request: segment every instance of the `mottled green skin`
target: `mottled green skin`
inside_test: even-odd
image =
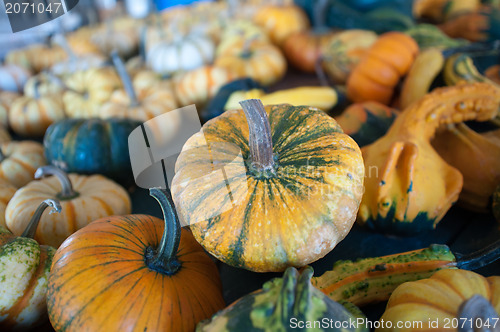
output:
[[[366,121],[362,123],[362,124],[358,131],[350,134],[350,135],[356,142],[361,147],[368,145],[374,142],[385,134],[390,127],[394,121],[397,115],[393,112],[390,117],[382,116],[377,116],[368,110],[366,110]]]
[[[443,49],[461,46],[463,46],[470,43],[467,41],[462,39],[458,39],[450,38],[445,34],[436,26],[432,24],[419,24],[414,27],[405,31],[405,33],[412,37],[418,44],[420,49],[424,49],[434,47],[443,48]]]
[[[128,135],[141,123],[128,119],[66,119],[53,124],[47,129],[44,139],[45,156],[48,162],[62,169],[66,172],[74,172],[82,174],[102,174],[118,180],[132,176],[128,145]]]
[[[307,329],[293,328],[296,324],[291,319],[307,322],[321,321],[325,318],[329,320],[344,321],[354,320],[364,317],[361,312],[355,310],[351,304],[348,310],[340,304],[331,300],[317,289],[313,287],[310,280],[313,272],[312,268],[307,268],[300,276],[295,268],[288,268],[285,272],[283,278],[276,278],[265,283],[262,289],[245,296],[217,314],[209,320],[201,322],[198,326],[196,331],[200,332],[259,331],[273,332],[278,331],[303,331]],[[326,328],[330,323],[324,325],[318,324],[316,328],[310,328],[306,331],[369,331],[363,326],[354,329],[352,328]]]
[[[396,206],[396,202],[393,203],[386,216],[381,216],[379,213],[376,218],[370,218],[366,220],[365,225],[371,229],[381,231],[387,234],[395,234],[401,236],[411,236],[420,232],[434,230],[437,224],[436,218],[429,218],[427,212],[419,212],[415,218],[410,222],[399,220],[395,218]]]

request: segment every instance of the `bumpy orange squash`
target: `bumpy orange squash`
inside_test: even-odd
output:
[[[359,148],[349,136],[345,135],[336,121],[320,110],[304,106],[297,107],[286,104],[272,105],[264,107],[260,100],[242,101],[243,110],[230,110],[206,123],[200,132],[192,136],[186,143],[176,163],[176,173],[172,182],[172,192],[181,220],[190,226],[196,239],[213,255],[228,264],[256,271],[281,271],[290,266],[300,267],[321,258],[334,248],[348,233],[353,224],[363,190],[364,169]]]
[[[445,162],[434,149],[430,142],[438,127],[446,124],[457,123],[473,119],[483,121],[490,119],[497,114],[500,103],[500,90],[487,83],[476,83],[437,89],[406,109],[398,116],[385,136],[362,149],[367,174],[365,193],[360,207],[358,220],[363,224],[389,233],[410,234],[423,230],[433,229],[456,200],[462,188],[463,178],[459,171]]]
[[[442,158],[448,163],[459,170],[463,176],[464,183],[463,188],[460,194],[460,203],[471,209],[487,212],[489,208],[491,197],[497,185],[500,184],[500,130],[496,130],[480,134],[469,128],[466,124],[461,123],[454,126],[450,126],[446,130],[440,131],[432,142],[433,146]]]

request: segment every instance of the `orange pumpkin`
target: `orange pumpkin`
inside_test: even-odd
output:
[[[16,93],[17,92],[4,91],[0,91],[0,125],[6,128],[8,127],[8,113],[10,109],[12,102],[16,99],[20,97],[20,94]]]
[[[439,25],[438,26],[445,34],[452,38],[462,38],[473,42],[484,41],[489,39],[488,31],[490,23],[489,22],[489,17],[479,12],[472,12],[464,14],[458,16]]]
[[[3,143],[0,147],[0,179],[4,179],[13,185],[18,188],[23,186],[32,180],[36,169],[46,163],[42,144],[32,141],[13,142],[15,141]]]
[[[8,203],[17,190],[17,188],[4,179],[0,179],[0,226],[6,228],[5,217],[5,210]]]
[[[275,46],[269,43],[255,40],[241,40],[239,44],[227,49],[224,53],[219,55],[215,62],[215,66],[225,67],[234,72],[239,77],[250,77],[264,86],[270,85],[278,81],[285,75],[287,67],[286,60],[280,50]]]
[[[376,101],[385,104],[389,104],[393,96],[394,89],[400,80],[409,70],[418,52],[418,46],[414,39],[400,32],[389,32],[380,36],[370,49],[367,54],[353,70],[347,80],[347,92],[348,96],[353,102]]]
[[[210,317],[224,306],[221,284],[217,267],[187,229],[181,229],[170,195],[156,188],[150,190],[150,194],[159,201],[164,215],[164,221],[155,217],[144,215],[115,216],[97,220],[75,233],[62,244],[55,254],[49,280],[47,299],[49,317],[55,331],[173,331],[178,332],[193,331],[199,321]]]
[[[265,30],[274,44],[280,46],[284,43],[288,36],[294,32],[303,31],[309,28],[309,21],[304,11],[299,7],[292,4],[286,4],[284,5],[269,5],[261,7],[254,16],[254,22]]]

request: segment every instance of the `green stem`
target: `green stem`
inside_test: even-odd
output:
[[[35,171],[34,178],[39,179],[46,176],[53,175],[57,177],[61,184],[62,190],[58,195],[57,198],[61,200],[66,200],[74,198],[80,195],[78,192],[74,191],[72,184],[69,178],[65,172],[58,168],[54,166],[42,166]]]
[[[133,87],[132,81],[128,73],[122,60],[116,51],[111,51],[111,58],[113,62],[115,68],[124,86],[125,90],[131,101],[130,107],[137,107],[139,104],[135,91]]]
[[[491,303],[481,295],[476,294],[461,304],[459,308],[457,318],[461,321],[465,321],[467,324],[459,324],[458,329],[459,332],[492,331],[497,329],[491,329],[487,326],[478,325],[476,329],[476,322],[482,323],[498,321],[499,317]]]
[[[275,172],[275,165],[273,151],[271,130],[267,114],[263,104],[260,99],[248,99],[240,102],[246,117],[249,129],[249,137],[250,159],[252,168],[259,172],[264,172],[274,174]]]
[[[163,213],[165,225],[163,234],[159,246],[155,249],[151,247],[147,248],[145,260],[147,265],[150,269],[164,274],[171,275],[175,274],[180,269],[181,265],[177,258],[177,253],[181,235],[181,229],[177,214],[170,193],[166,190],[159,188],[150,188],[150,195],[158,201]]]
[[[49,212],[52,213],[56,212],[61,213],[61,206],[59,201],[52,199],[47,199],[42,202],[38,207],[34,213],[28,225],[24,231],[21,235],[23,237],[34,238],[40,219],[47,207],[51,206],[53,210]]]

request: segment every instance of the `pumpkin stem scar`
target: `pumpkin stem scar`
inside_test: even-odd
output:
[[[487,322],[491,321],[495,321],[499,319],[498,315],[490,302],[480,295],[476,294],[467,300],[462,303],[459,308],[457,318],[461,321],[472,322],[472,324],[459,324],[458,329],[459,332],[487,331],[490,331],[489,327],[483,326],[479,329],[474,329],[474,324],[479,320],[481,325]]]
[[[147,267],[162,274],[173,275],[178,271],[181,265],[177,258],[177,254],[181,233],[181,229],[177,214],[169,191],[158,188],[150,188],[150,195],[158,201],[163,213],[165,225],[163,234],[158,248],[146,247],[145,260]]]
[[[51,212],[55,211],[59,213],[61,212],[61,206],[59,201],[52,199],[47,199],[42,202],[35,211],[28,225],[24,231],[21,235],[23,237],[34,238],[40,219],[42,215],[48,206],[50,206],[54,209]]]
[[[116,51],[112,51],[111,54],[112,61],[115,68],[124,86],[125,91],[130,99],[130,106],[135,107],[140,106],[130,77],[126,69],[122,60]]]
[[[267,114],[263,104],[260,99],[248,99],[240,102],[246,117],[249,129],[250,168],[258,173],[263,173],[268,176],[275,175],[275,163],[273,153],[272,139],[270,126]]]
[[[78,192],[74,191],[72,184],[68,176],[65,172],[58,168],[54,166],[42,166],[35,171],[34,178],[39,179],[45,176],[52,175],[56,176],[60,182],[62,187],[62,191],[56,195],[59,200],[69,200],[79,196]]]

